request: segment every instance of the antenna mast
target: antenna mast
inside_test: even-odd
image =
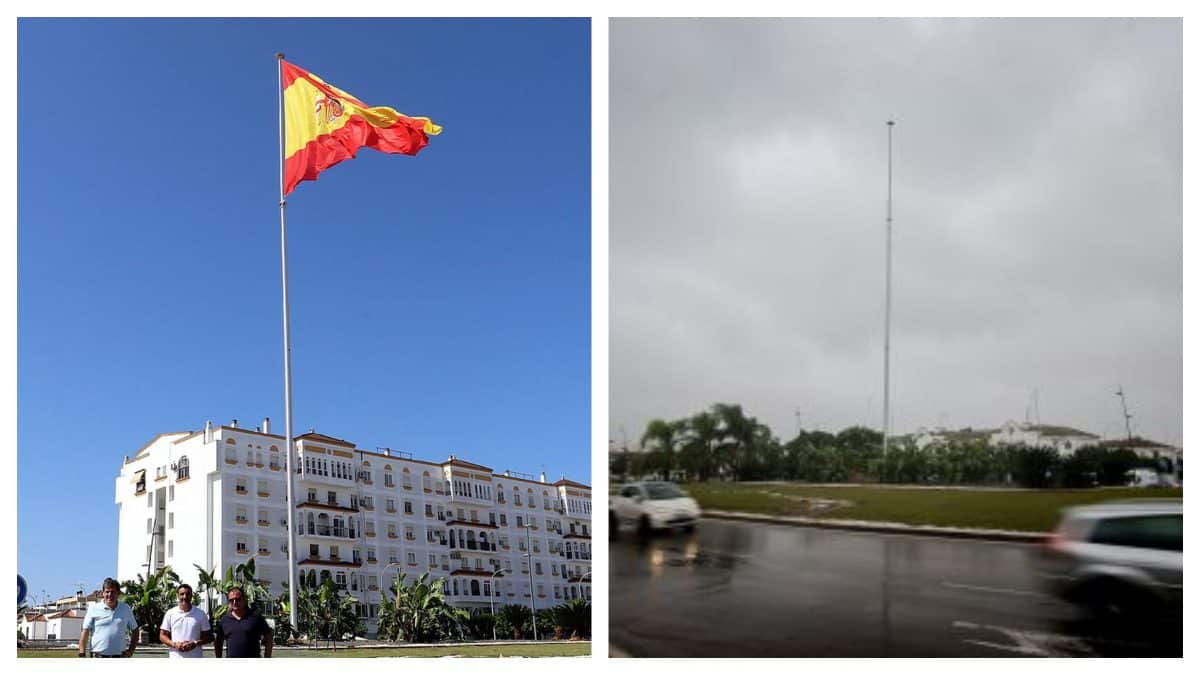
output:
[[[1130,421],[1132,416],[1127,409],[1125,396],[1121,385],[1118,385],[1118,390],[1115,394],[1121,399],[1124,419],[1127,432],[1127,440],[1130,446],[1132,446],[1132,438]]]

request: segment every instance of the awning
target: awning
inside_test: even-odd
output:
[[[146,469],[134,471],[132,483],[134,484],[143,483],[145,480]]]

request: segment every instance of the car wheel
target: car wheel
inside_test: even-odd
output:
[[[1152,604],[1149,598],[1143,593],[1125,583],[1114,581],[1100,581],[1088,585],[1080,595],[1089,613],[1100,629],[1119,633],[1138,632],[1143,627],[1143,621],[1153,617]]]

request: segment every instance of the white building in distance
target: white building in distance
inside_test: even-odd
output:
[[[1061,456],[1071,455],[1078,448],[1091,445],[1097,445],[1101,439],[1096,435],[1068,427],[1025,423],[1008,420],[988,439],[991,446],[1016,445],[1053,449]]]
[[[311,432],[296,437],[297,457],[294,492],[297,503],[296,534],[298,583],[312,571],[319,580],[329,577],[357,600],[371,634],[384,592],[399,573],[406,572],[410,581],[425,572],[444,582],[448,603],[465,608],[524,604],[543,609],[577,598],[591,600],[591,491],[588,485],[563,478],[555,483],[514,472],[496,473],[490,468],[451,456],[441,463],[416,459],[405,453],[361,450],[351,442]],[[228,567],[254,558],[258,577],[266,582],[273,597],[279,597],[288,578],[285,438],[271,433],[269,418],[259,430],[206,424],[204,431],[161,433],[124,462],[114,486],[119,510],[118,579],[127,580],[168,565],[194,587],[199,576],[195,566],[222,574]]]

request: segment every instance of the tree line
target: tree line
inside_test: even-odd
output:
[[[579,598],[533,613],[528,606],[512,604],[500,605],[495,615],[486,611],[455,608],[446,601],[442,581],[425,574],[411,581],[402,572],[386,590],[379,609],[377,638],[381,640],[426,643],[493,639],[493,628],[497,637],[517,639],[530,636],[536,620],[539,637],[561,639],[590,637],[591,603]],[[250,610],[274,621],[274,639],[278,645],[300,640],[312,643],[352,640],[367,634],[360,601],[327,577],[319,580],[313,570],[301,576],[296,599],[297,626],[291,626],[288,584],[284,581],[282,594],[273,598],[266,583],[256,576],[254,557],[227,568],[223,576],[195,565],[198,575],[196,602],[214,622],[229,609],[221,600],[232,586],[241,587]],[[166,611],[177,604],[176,592],[181,579],[169,565],[144,576],[122,582],[122,601],[129,605],[150,644],[158,643],[158,628]]]
[[[835,433],[818,430],[802,430],[786,443],[775,436],[767,425],[746,414],[740,405],[716,403],[706,410],[676,420],[652,419],[640,439],[641,452],[618,447],[610,452],[610,472],[617,482],[650,475],[663,480],[702,481],[713,479],[741,481],[782,480],[821,483],[871,482],[950,485],[1018,485],[1024,487],[1080,487],[1127,484],[1133,468],[1155,466],[1153,459],[1142,459],[1130,449],[1084,446],[1063,458],[1053,449],[1020,445],[990,446],[986,438],[940,441],[919,449],[912,437],[890,438],[886,458],[883,452],[883,436],[879,431],[862,426],[852,426]]]

